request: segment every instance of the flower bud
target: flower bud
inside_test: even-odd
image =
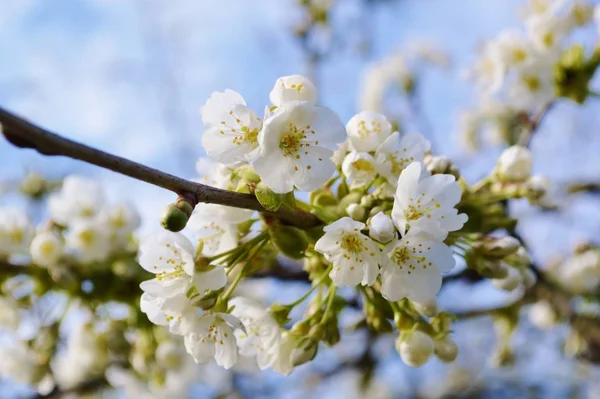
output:
[[[235,174],[241,178],[244,182],[249,183],[256,183],[260,182],[260,178],[258,174],[254,171],[254,169],[251,165],[247,164],[241,166],[236,169],[235,170]]]
[[[292,366],[295,367],[299,366],[313,360],[317,353],[318,349],[318,342],[313,340],[309,338],[305,338],[300,340],[295,348],[293,349],[291,354]]]
[[[522,282],[526,289],[530,289],[537,282],[537,278],[534,272],[530,269],[525,269],[522,273]]]
[[[509,267],[503,262],[496,260],[484,259],[476,263],[476,270],[482,277],[494,279],[501,279],[506,278],[509,274]]]
[[[521,274],[517,269],[510,267],[508,269],[508,276],[504,278],[499,279],[497,278],[492,280],[493,285],[497,288],[507,291],[512,291],[516,288],[523,283],[523,278]]]
[[[375,200],[374,196],[371,194],[366,194],[368,195],[364,195],[360,200],[360,205],[367,209],[373,207]]]
[[[546,196],[550,188],[550,180],[546,176],[540,175],[534,175],[528,180],[526,186],[527,190],[526,197],[531,201],[536,201],[541,199]]]
[[[512,254],[505,258],[505,261],[517,267],[529,267],[531,263],[531,259],[526,249],[521,245],[516,252]]]
[[[424,365],[430,358],[434,351],[434,343],[431,337],[423,332],[417,330],[413,332],[409,332],[401,334],[396,342],[396,348],[403,362],[409,366],[414,367],[419,367]]]
[[[521,146],[516,145],[504,150],[504,151],[499,158],[496,167],[496,173],[499,179],[504,182],[517,183],[524,183],[530,176],[533,165],[532,155],[528,149]]]
[[[193,207],[187,200],[180,198],[176,203],[170,204],[165,208],[161,217],[161,225],[167,230],[174,232],[178,232],[184,229],[193,211]]]
[[[293,259],[302,259],[309,243],[306,234],[300,230],[290,226],[277,225],[270,228],[269,233],[271,241],[275,248],[285,255]]]
[[[386,215],[382,212],[380,212],[368,220],[368,224],[370,237],[382,243],[388,243],[395,237],[396,231],[392,221],[390,217]]]
[[[63,245],[58,236],[49,231],[44,231],[35,236],[30,245],[30,252],[32,260],[35,264],[48,267],[56,264],[60,258],[63,252]]]
[[[19,187],[19,189],[23,194],[34,198],[38,198],[43,195],[46,188],[46,182],[43,176],[39,174],[34,172],[29,172],[23,179]]]
[[[413,307],[422,315],[426,317],[432,317],[436,315],[437,313],[437,303],[435,299],[435,298],[431,300],[426,302],[418,302],[412,301]]]
[[[277,323],[281,326],[285,325],[290,321],[289,314],[293,308],[292,306],[282,305],[275,303],[270,308],[269,313]]]
[[[448,157],[442,156],[428,156],[425,162],[427,168],[431,174],[449,174],[454,176],[458,179],[460,176],[458,169],[454,166],[452,162]]]
[[[458,346],[451,338],[447,337],[440,340],[435,341],[435,354],[441,361],[449,363],[453,362],[456,358],[458,354]]]
[[[358,204],[351,204],[346,207],[346,211],[349,216],[353,219],[359,221],[364,219],[366,215],[366,211],[363,207]]]
[[[317,90],[313,83],[307,78],[301,75],[292,75],[288,76],[280,77],[276,82],[269,96],[271,103],[279,108],[283,103],[293,101],[306,101],[314,104],[317,99]]]
[[[557,324],[557,316],[551,305],[546,301],[539,301],[532,305],[529,310],[529,319],[532,324],[540,329],[546,330],[551,328]]]
[[[498,238],[491,238],[483,243],[480,248],[482,252],[485,257],[496,258],[503,258],[516,252],[520,247],[520,242],[516,238],[509,236]]]

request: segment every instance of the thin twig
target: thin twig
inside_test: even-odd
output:
[[[113,171],[154,185],[171,191],[187,198],[193,198],[196,203],[210,203],[259,211],[281,220],[285,223],[304,229],[310,228],[322,224],[321,220],[312,214],[299,209],[291,210],[285,209],[275,212],[267,212],[253,195],[240,193],[224,190],[187,180],[85,145],[68,139],[39,127],[0,107],[0,121],[3,127],[3,133],[7,140],[17,147],[34,149],[43,155],[54,156],[65,156],[108,169]]]
[[[517,144],[521,146],[528,147],[530,146],[532,138],[537,129],[543,121],[546,116],[549,112],[552,107],[554,106],[555,102],[550,102],[539,110],[539,111],[531,116],[526,124],[522,133],[519,137]]]

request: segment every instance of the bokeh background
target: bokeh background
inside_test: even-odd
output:
[[[231,88],[241,93],[252,108],[262,110],[276,77],[297,73],[308,74],[318,86],[321,102],[335,110],[346,121],[357,111],[365,66],[394,52],[425,41],[441,48],[451,57],[449,67],[422,69],[416,99],[408,105],[403,123],[429,137],[438,152],[452,157],[466,178],[473,181],[491,170],[503,146],[490,144],[473,154],[461,146],[459,114],[479,101],[465,75],[483,42],[508,26],[518,26],[523,0],[337,0],[330,16],[329,29],[322,29],[307,41],[296,35],[305,18],[295,0],[129,0],[63,0],[59,1],[5,0],[0,2],[0,104],[38,124],[82,142],[180,176],[196,177],[195,163],[203,154],[200,142],[203,129],[198,109],[213,91]],[[366,397],[440,397],[445,395],[500,397],[600,397],[600,369],[567,358],[561,350],[567,327],[558,327],[544,334],[524,320],[515,339],[518,348],[516,365],[508,370],[491,367],[488,357],[495,341],[491,320],[482,318],[457,322],[455,336],[461,350],[458,360],[450,366],[433,360],[422,369],[410,369],[401,362],[393,348],[393,336],[373,343],[372,354],[379,362]],[[600,100],[589,99],[582,107],[563,101],[547,116],[531,144],[536,172],[550,177],[561,205],[560,212],[541,212],[521,203],[514,210],[522,219],[519,232],[527,239],[539,264],[568,252],[581,240],[595,240],[600,232],[600,200],[593,192],[564,197],[561,188],[576,182],[600,182]],[[243,397],[304,397],[308,393],[333,398],[360,397],[358,371],[339,363],[363,356],[364,335],[347,333],[337,348],[321,352],[313,365],[301,367],[286,379],[270,372],[248,374],[239,370],[193,389],[195,397],[210,397],[220,390],[212,385],[220,379],[236,386]],[[125,199],[135,204],[142,216],[142,235],[159,229],[159,212],[174,199],[170,192],[65,158],[47,159],[29,151],[20,151],[0,140],[0,183],[7,193],[0,198],[0,205],[14,201],[9,187],[31,169],[56,178],[75,172],[100,179],[111,201]],[[444,309],[457,310],[498,305],[510,297],[488,285],[457,282],[444,287],[439,300]],[[281,298],[281,284],[286,284],[285,294],[292,298],[306,288],[301,284],[264,281],[260,289],[268,296]],[[0,398],[27,397],[28,390],[5,381],[0,391]],[[594,42],[597,31],[581,32],[581,41]]]

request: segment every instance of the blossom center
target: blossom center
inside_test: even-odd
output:
[[[93,231],[91,230],[85,230],[80,233],[79,234],[79,238],[82,243],[86,246],[92,246],[95,240],[95,235]]]
[[[409,274],[416,270],[417,266],[420,266],[424,269],[432,265],[432,262],[428,262],[426,256],[420,256],[423,252],[421,243],[417,247],[399,246],[394,249],[390,255],[390,258],[402,272],[405,270]]]
[[[528,76],[523,79],[523,81],[526,86],[531,92],[538,92],[541,86],[541,83],[539,78],[535,76]]]
[[[371,162],[368,161],[364,159],[360,159],[352,163],[353,166],[356,170],[370,173],[375,172],[375,169]]]
[[[307,132],[310,131],[313,133],[315,132],[310,130],[312,126],[308,125],[304,127],[299,127],[293,123],[289,122],[288,127],[286,131],[281,137],[279,146],[285,156],[296,155],[296,158],[300,158],[298,153],[301,148],[310,146],[310,144],[303,142],[307,137]]]
[[[413,204],[408,205],[406,213],[406,217],[408,221],[413,221],[425,216],[429,219],[432,215],[429,213],[441,207],[441,203],[437,202],[430,206],[424,206],[421,198],[419,198],[415,201],[411,198],[411,202],[414,202],[415,202],[414,206]],[[426,194],[422,192],[421,197],[422,197]]]
[[[356,254],[361,252],[363,250],[363,246],[362,242],[356,234],[344,234],[341,238],[341,242],[340,244],[341,248],[348,252]]]

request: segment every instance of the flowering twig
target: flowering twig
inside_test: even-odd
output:
[[[549,112],[556,102],[551,102],[543,107],[536,113],[531,116],[525,126],[523,131],[519,137],[517,144],[525,147],[529,147],[534,133],[542,122],[545,117]]]
[[[322,224],[319,218],[312,214],[299,209],[282,209],[276,212],[267,212],[253,195],[224,190],[198,183],[175,176],[127,159],[102,151],[68,139],[39,127],[0,107],[0,122],[2,126],[2,131],[7,140],[17,147],[34,149],[43,155],[54,156],[64,156],[98,166],[154,185],[171,191],[195,203],[210,203],[259,211],[281,220],[290,225],[300,228],[305,229]]]

